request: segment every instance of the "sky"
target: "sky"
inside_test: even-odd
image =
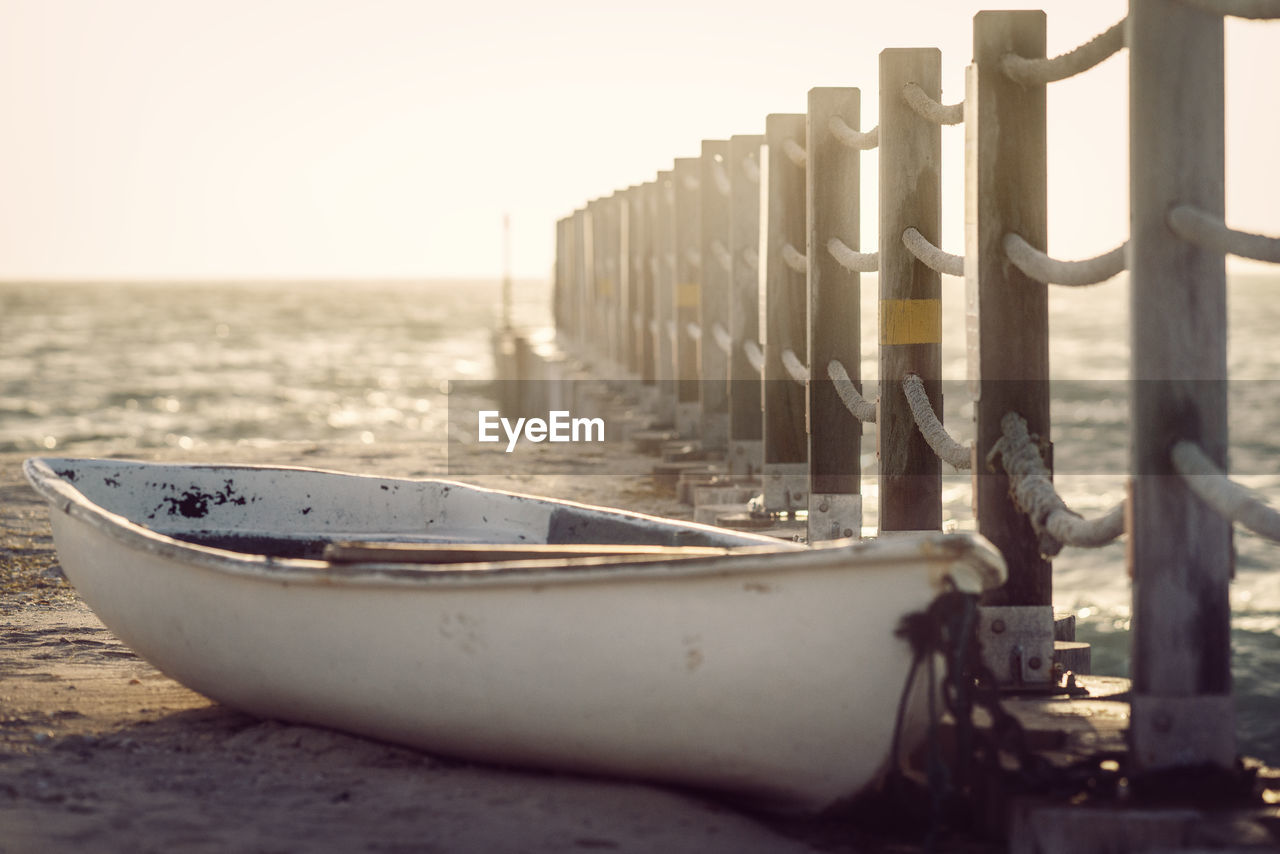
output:
[[[940,47],[944,103],[962,99],[976,11],[1033,4],[953,0],[733,2],[726,0],[428,2],[424,0],[0,0],[0,279],[128,279],[498,277],[503,269],[502,216],[511,217],[511,267],[517,276],[548,278],[553,263],[555,222],[589,200],[651,179],[677,157],[696,156],[702,140],[762,131],[767,113],[802,112],[811,86],[859,86],[863,91],[863,129],[876,125],[878,53],[885,47]],[[1127,57],[1123,52],[1081,77],[1049,85],[1049,250],[1059,258],[1088,258],[1127,238]],[[1234,227],[1280,234],[1280,171],[1275,162],[1280,118],[1280,23],[1227,22],[1227,220]],[[1047,0],[1048,52],[1053,56],[1086,41],[1125,15],[1125,0]],[[942,245],[955,253],[963,248],[963,130],[944,128]],[[862,246],[874,248],[877,160],[863,154]]]

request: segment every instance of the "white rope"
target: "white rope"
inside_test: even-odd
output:
[[[1101,255],[1088,259],[1073,261],[1065,261],[1054,259],[1032,246],[1018,234],[1010,233],[1004,237],[1004,249],[1009,260],[1030,278],[1042,283],[1069,286],[1079,286],[1095,284],[1115,276],[1126,268],[1125,254],[1127,242]]]
[[[1121,20],[1093,39],[1068,52],[1052,58],[1030,58],[1011,53],[1005,54],[1001,60],[1001,68],[1010,79],[1025,86],[1043,85],[1077,75],[1099,64],[1125,46],[1125,30],[1126,18]]]
[[[685,330],[689,338],[696,342],[701,340],[702,335],[700,325],[695,322],[689,322],[686,326]]]
[[[697,268],[701,268],[701,252],[696,248],[690,247],[686,249],[685,257],[690,266]]]
[[[935,413],[929,400],[923,381],[917,374],[909,373],[903,378],[903,389],[918,428],[930,447],[941,460],[960,470],[969,470],[971,466],[971,446],[961,444],[951,437]]]
[[[760,179],[760,172],[759,167],[754,156],[749,154],[743,157],[742,167],[748,180],[753,183],[758,183]]]
[[[1170,227],[1178,236],[1203,248],[1270,263],[1280,263],[1280,238],[1230,229],[1221,218],[1189,205],[1181,205],[1168,212],[1168,223]]]
[[[861,422],[875,423],[877,419],[877,404],[863,398],[849,377],[844,365],[837,360],[832,360],[828,365],[828,374],[839,396],[852,415]]]
[[[718,239],[712,239],[710,245],[710,249],[720,267],[726,272],[731,272],[732,268],[732,257],[722,242]]]
[[[846,146],[859,150],[868,150],[877,148],[879,141],[879,130],[878,126],[864,132],[857,131],[850,127],[841,116],[832,116],[829,122],[829,129],[835,138]]]
[[[792,163],[799,167],[804,168],[807,161],[807,153],[804,147],[799,144],[794,140],[789,138],[783,141],[783,150]]]
[[[676,322],[673,320],[668,320],[666,324],[668,338],[674,345],[678,340],[678,336]]]
[[[794,271],[801,274],[806,274],[808,269],[808,261],[806,255],[798,251],[789,243],[785,243],[782,248],[781,255],[786,265]]]
[[[700,183],[698,176],[690,174],[683,175],[683,182],[684,188],[688,191],[695,191],[699,189]]]
[[[733,338],[721,323],[717,322],[713,322],[712,329],[713,338],[721,351],[726,355],[730,355],[732,351]]]
[[[673,251],[669,251],[663,254],[667,265],[672,270],[674,270],[676,266],[676,253]]]
[[[655,319],[650,321],[648,329],[650,334],[656,337],[659,331],[659,322]]]
[[[1085,519],[1069,509],[1055,490],[1035,439],[1028,434],[1026,421],[1020,416],[1010,411],[1001,419],[1002,437],[995,443],[987,457],[988,466],[999,456],[1010,481],[1011,497],[1016,506],[1027,515],[1038,537],[1041,554],[1050,557],[1058,553],[1064,544],[1082,547],[1098,547],[1108,544],[1124,533],[1124,502],[1099,518]]]
[[[727,174],[721,157],[718,155],[712,158],[711,163],[712,177],[717,190],[721,195],[726,197],[730,196],[731,186],[730,180]]]
[[[742,251],[742,258],[745,264],[752,270],[758,270],[759,262],[758,251],[752,247],[745,247]]]
[[[935,271],[943,274],[964,277],[964,257],[946,252],[933,244],[914,227],[909,227],[902,233],[902,242],[913,256]]]
[[[1183,3],[1205,12],[1226,16],[1259,20],[1280,18],[1280,0],[1182,0]]]
[[[784,367],[795,382],[802,384],[807,383],[809,376],[808,368],[799,360],[794,351],[788,348],[783,350],[780,355],[781,361]]]
[[[747,340],[742,343],[744,353],[748,362],[757,373],[762,373],[764,364],[764,355],[758,343],[751,340]]]
[[[963,122],[964,114],[964,101],[951,105],[945,105],[929,96],[917,83],[909,82],[904,86],[903,91],[905,101],[914,111],[927,121],[942,125],[954,125]]]
[[[1227,476],[1203,451],[1197,444],[1184,440],[1175,444],[1171,451],[1171,458],[1175,469],[1183,478],[1190,490],[1223,517],[1271,540],[1280,541],[1280,513],[1255,492],[1230,480]]]
[[[841,266],[852,272],[874,272],[878,270],[878,252],[868,253],[862,253],[849,248],[840,238],[831,238],[827,243],[827,249],[829,253]]]

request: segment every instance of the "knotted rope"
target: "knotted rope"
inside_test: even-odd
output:
[[[849,248],[840,238],[831,238],[827,243],[827,249],[830,255],[843,267],[852,272],[876,272],[878,268],[878,252],[868,253],[859,252]]]
[[[1197,444],[1184,440],[1175,444],[1171,451],[1171,460],[1176,471],[1180,474],[1191,491],[1223,517],[1269,539],[1280,542],[1280,513],[1255,492],[1230,480],[1227,476],[1203,451]]]
[[[954,125],[963,122],[964,116],[964,101],[951,105],[945,105],[934,99],[929,95],[917,84],[909,81],[903,88],[903,96],[909,106],[919,115],[926,120],[941,125]]]
[[[909,373],[903,378],[903,389],[917,426],[930,447],[940,459],[960,470],[969,470],[971,466],[971,449],[952,438],[936,415],[929,400],[923,381],[917,374]]]
[[[1042,85],[1075,76],[1099,64],[1125,46],[1125,18],[1111,27],[1091,40],[1072,50],[1052,58],[1030,58],[1011,53],[1005,54],[1001,61],[1001,68],[1010,79],[1025,86]]]
[[[846,370],[842,363],[837,360],[832,360],[828,365],[828,375],[842,401],[856,419],[862,422],[875,423],[877,419],[877,404],[866,400],[858,391],[850,379]]]
[[[1054,259],[1030,245],[1025,239],[1014,233],[1005,234],[1003,243],[1006,254],[1010,261],[1030,278],[1043,283],[1070,286],[1081,286],[1099,283],[1116,275],[1126,268],[1125,254],[1128,243],[1124,243],[1108,252],[1093,258],[1075,261],[1065,261]]]
[[[1280,238],[1230,229],[1221,218],[1190,205],[1181,205],[1168,212],[1168,223],[1170,227],[1178,236],[1203,248],[1272,263],[1280,263]]]
[[[1042,458],[1037,440],[1028,434],[1026,421],[1020,416],[1010,411],[1001,420],[1002,434],[986,457],[988,466],[993,468],[997,456],[1009,477],[1011,498],[1016,506],[1027,516],[1038,538],[1041,553],[1048,557],[1056,555],[1064,544],[1082,547],[1100,547],[1118,538],[1124,531],[1124,504],[1120,504],[1102,517],[1087,520],[1068,508],[1055,490]]]
[[[843,144],[856,150],[868,150],[877,148],[879,141],[879,130],[878,126],[864,132],[857,131],[850,127],[841,116],[832,116],[828,125],[829,129],[835,138]]]
[[[964,257],[946,252],[933,244],[914,227],[909,227],[902,233],[902,242],[911,254],[927,266],[938,273],[960,277],[964,277]]]

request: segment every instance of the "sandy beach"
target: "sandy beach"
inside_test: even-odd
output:
[[[21,476],[21,455],[0,455],[0,827],[0,854],[24,852],[244,851],[555,852],[567,851],[766,852],[904,850],[852,837],[852,828],[837,822],[793,822],[744,812],[698,795],[643,785],[467,764],[326,730],[251,718],[188,690],[149,666],[106,630],[60,575],[44,506]],[[441,471],[440,460],[423,457],[423,446],[296,445],[214,452],[143,452],[136,457],[294,464],[399,476]],[[690,511],[642,480],[567,475],[530,478],[496,475],[477,479],[488,485],[687,517]]]

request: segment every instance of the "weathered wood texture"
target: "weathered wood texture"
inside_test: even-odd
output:
[[[748,460],[731,456],[730,463],[734,473],[750,475],[759,471],[761,464],[759,444],[762,437],[761,376],[748,361],[744,344],[749,341],[758,344],[760,339],[759,316],[759,285],[760,205],[759,158],[763,137],[759,135],[736,135],[731,137],[727,169],[730,182],[730,229],[731,287],[729,307],[729,329],[733,342],[729,363],[729,438],[733,451]]]
[[[1131,475],[1128,528],[1133,594],[1134,761],[1141,771],[1206,763],[1229,767],[1236,753],[1231,706],[1229,583],[1233,569],[1231,525],[1193,496],[1173,470],[1169,450],[1179,440],[1195,440],[1218,465],[1225,468],[1228,447],[1225,265],[1223,256],[1182,241],[1167,226],[1166,213],[1177,204],[1191,204],[1218,216],[1224,214],[1224,63],[1222,18],[1172,0],[1131,0],[1127,28],[1130,70],[1130,181],[1131,231],[1129,255],[1131,302]]]
[[[655,183],[649,182],[639,186],[632,191],[630,215],[632,240],[631,245],[633,284],[632,293],[635,316],[633,330],[633,349],[636,362],[635,370],[640,381],[646,385],[652,385],[655,377],[653,324],[654,317],[652,222],[649,212]]]
[[[767,161],[762,163],[761,179],[767,191],[767,205],[761,214],[762,241],[759,262],[763,266],[762,289],[764,336],[763,442],[765,467],[806,463],[805,387],[793,380],[782,363],[782,352],[790,349],[802,360],[807,351],[806,276],[786,263],[784,249],[788,246],[803,254],[806,240],[805,213],[805,167],[793,161],[786,151],[787,141],[804,148],[806,139],[806,117],[802,114],[773,114],[766,117],[765,149]]]
[[[1008,478],[999,464],[988,470],[985,454],[1002,436],[1001,419],[1010,411],[1025,417],[1029,431],[1048,444],[1050,437],[1048,286],[1033,280],[1008,261],[1003,245],[1005,234],[1016,233],[1041,250],[1047,249],[1046,86],[1023,86],[1012,81],[1001,69],[1001,59],[1010,52],[1026,57],[1044,57],[1046,44],[1046,19],[1043,11],[979,12],[974,19],[974,62],[968,70],[966,102],[966,321],[969,347],[971,395],[975,401],[975,450],[972,471],[974,507],[978,530],[1003,552],[1010,580],[983,600],[989,605],[1042,606],[1052,605],[1051,562],[1041,557],[1038,539],[1027,517],[1010,500]],[[1047,454],[1046,465],[1052,472],[1052,456]]]
[[[935,411],[941,419],[941,307],[939,274],[914,258],[902,243],[902,232],[913,226],[935,245],[940,245],[940,127],[917,114],[903,98],[903,88],[912,81],[935,100],[940,98],[940,52],[936,49],[886,49],[880,53],[879,137],[879,180],[880,402],[877,429],[880,471],[879,524],[882,531],[939,529],[941,525],[941,464],[917,428],[901,386],[907,372],[920,375]]]
[[[671,170],[659,171],[652,199],[653,205],[651,210],[654,288],[656,378],[659,390],[657,418],[658,422],[671,423],[674,417],[675,393],[674,375],[673,334],[675,328],[674,301],[673,225],[674,191]]]
[[[691,436],[696,422],[696,409],[699,399],[698,342],[690,333],[690,325],[697,325],[700,302],[700,284],[702,260],[699,255],[700,235],[700,209],[699,188],[700,158],[676,158],[673,175],[674,205],[675,334],[675,355],[678,411],[677,429],[684,435]]]
[[[833,360],[841,361],[860,392],[860,275],[841,266],[827,249],[827,242],[835,237],[854,250],[860,247],[860,152],[845,145],[830,132],[831,118],[838,117],[854,130],[860,127],[860,91],[855,88],[812,88],[808,94],[807,133],[807,283],[809,332],[806,362],[810,367],[810,380],[807,388],[810,494],[855,494],[859,492],[861,423],[848,412],[827,375],[827,365]]]
[[[729,187],[727,169],[729,142],[708,140],[702,143],[699,178],[700,240],[700,301],[698,322],[702,332],[699,343],[701,432],[702,448],[709,454],[722,455],[727,447],[728,407],[728,355],[718,344],[716,330],[727,330],[731,271],[726,264],[729,238]]]

